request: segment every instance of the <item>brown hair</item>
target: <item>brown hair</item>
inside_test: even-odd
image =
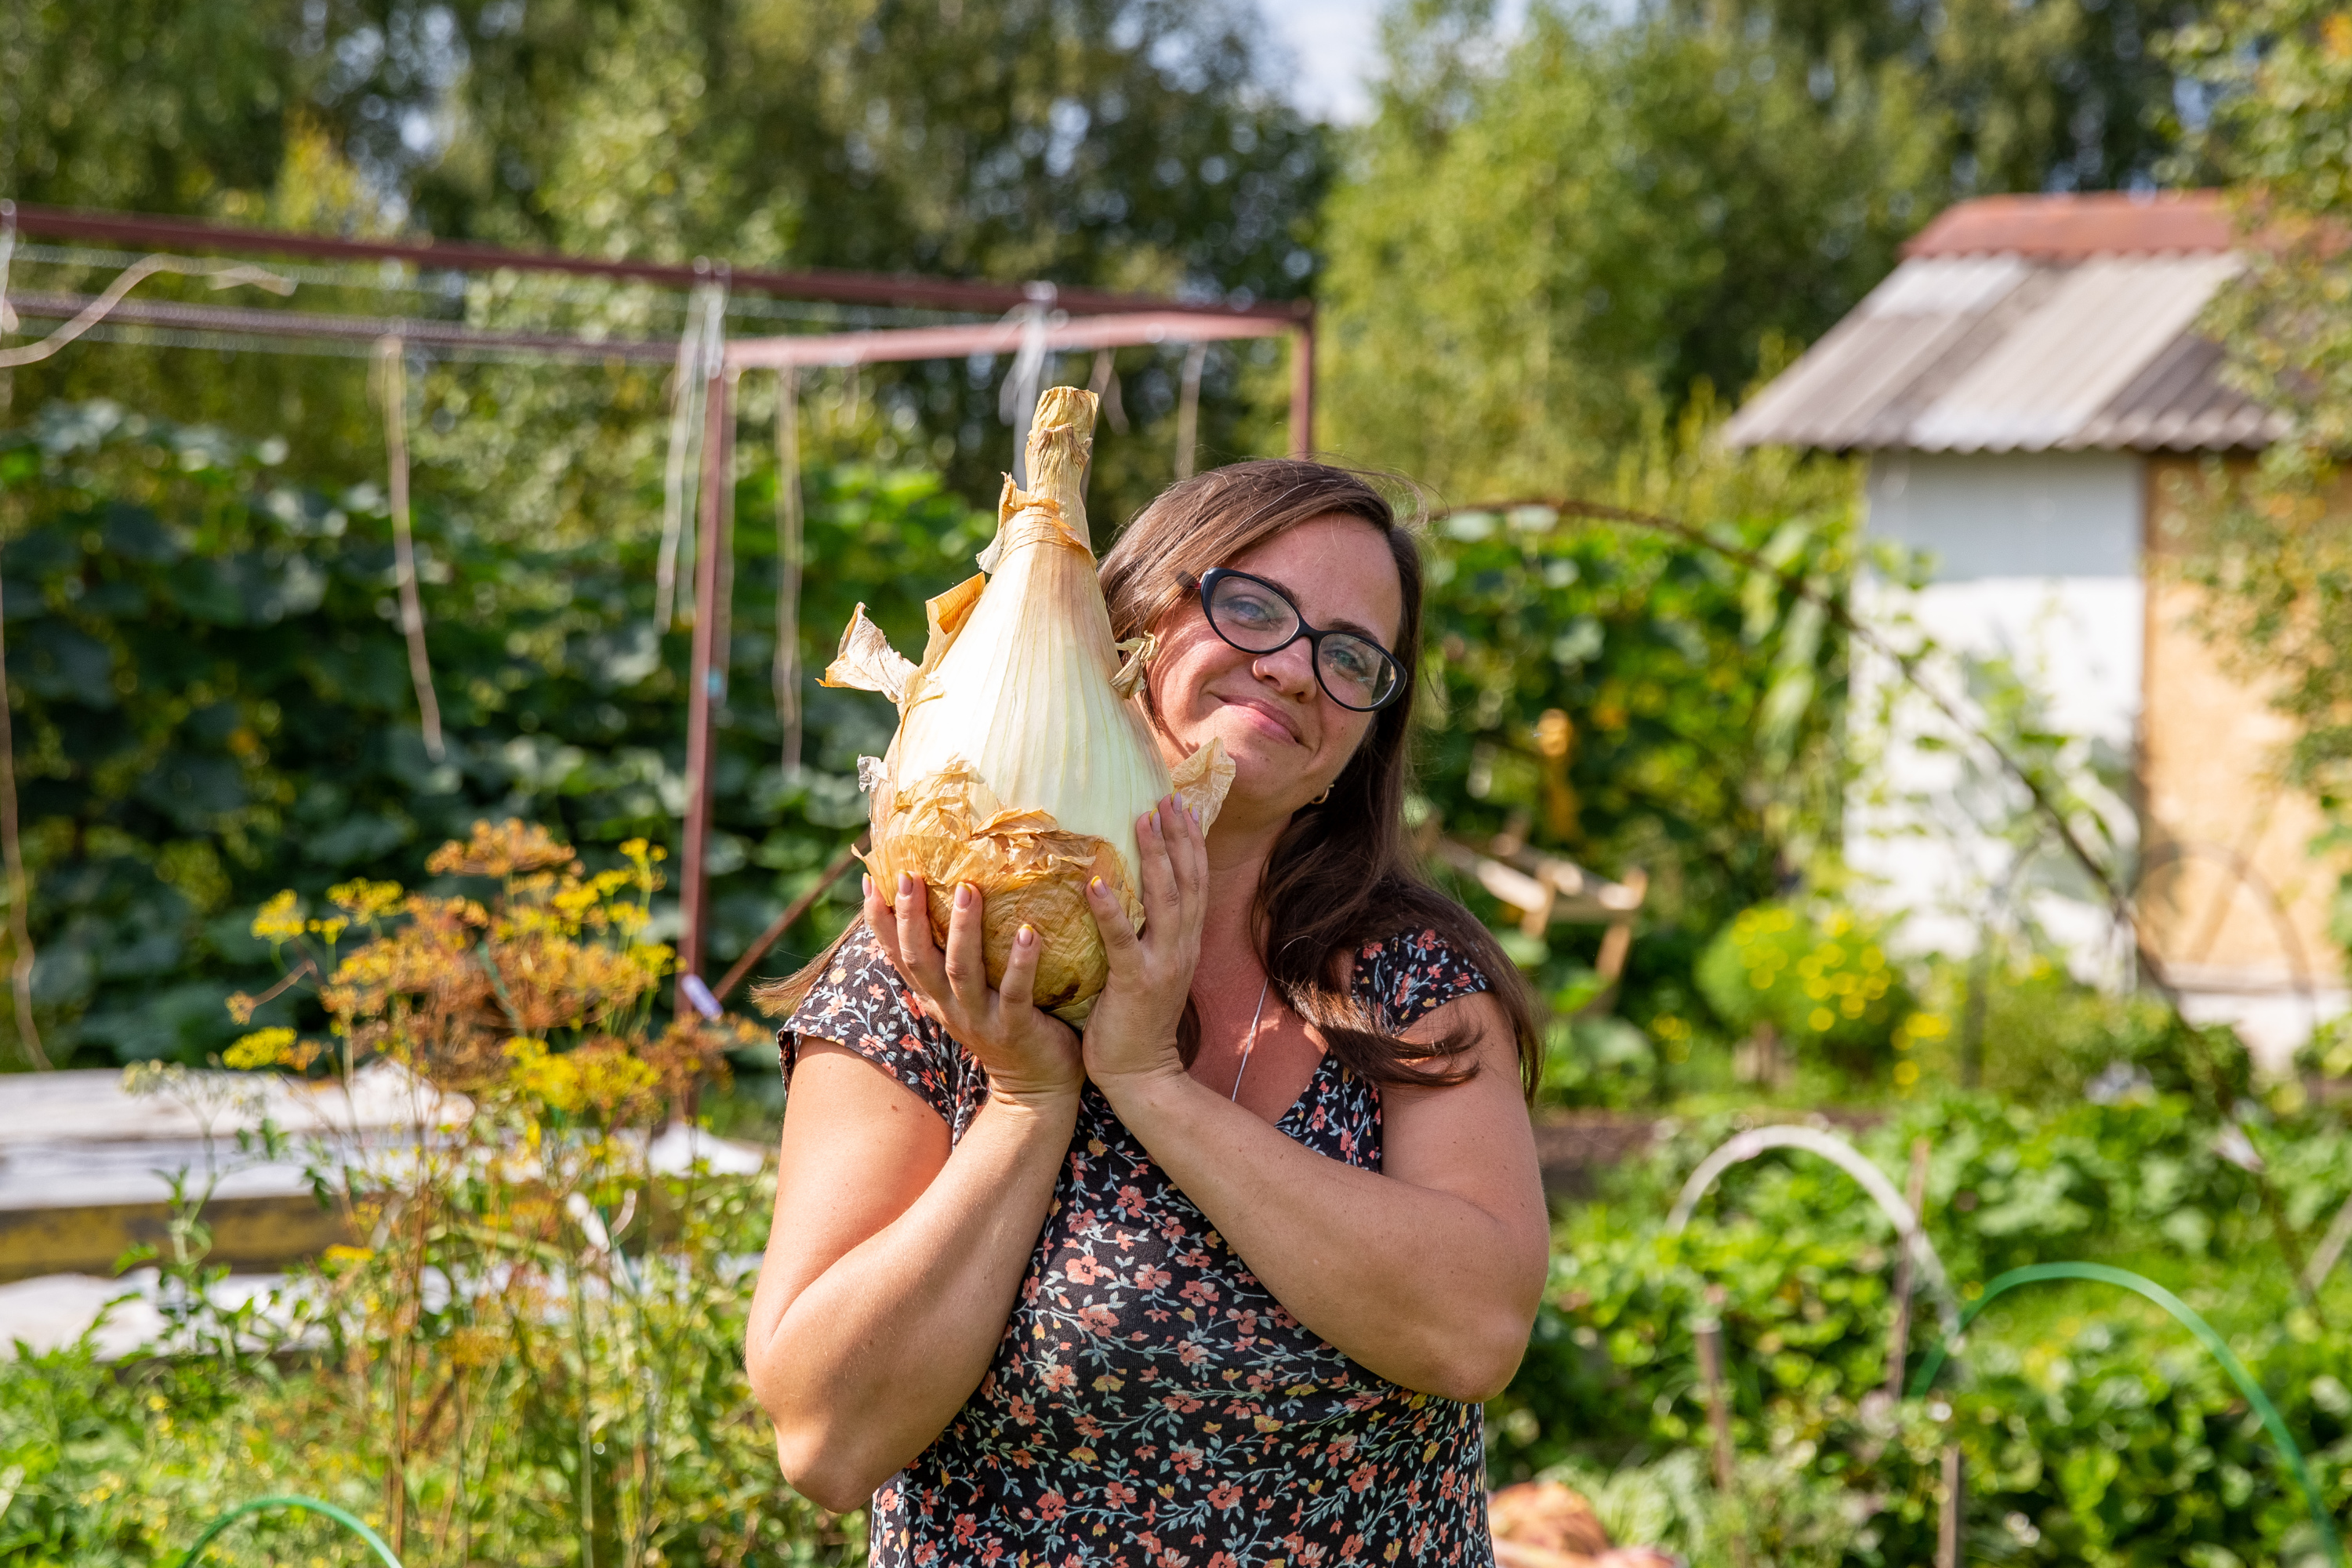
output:
[[[1139,637],[1194,594],[1201,575],[1311,520],[1337,515],[1360,519],[1382,534],[1399,574],[1403,609],[1394,652],[1403,675],[1400,696],[1382,709],[1323,803],[1298,811],[1277,839],[1257,894],[1254,922],[1269,977],[1287,1006],[1317,1028],[1343,1066],[1372,1082],[1442,1085],[1464,1081],[1476,1069],[1460,1059],[1476,1045],[1467,1029],[1423,1045],[1384,1032],[1345,983],[1349,956],[1365,944],[1431,930],[1483,972],[1516,1037],[1524,1089],[1532,1097],[1540,1072],[1541,1052],[1527,984],[1486,926],[1421,876],[1403,827],[1403,804],[1410,786],[1410,731],[1420,655],[1423,574],[1417,540],[1366,477],[1347,469],[1298,459],[1259,459],[1213,469],[1176,483],[1135,516],[1104,559],[1100,574],[1116,638]],[[1188,1064],[1198,1047],[1198,1020],[1188,1005],[1180,1043]]]

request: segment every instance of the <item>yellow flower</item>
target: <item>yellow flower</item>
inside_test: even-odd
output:
[[[340,917],[319,918],[307,921],[307,928],[310,931],[319,935],[331,946],[336,942],[344,930],[348,929],[350,921]]]
[[[239,1070],[249,1070],[276,1067],[287,1061],[297,1042],[297,1031],[288,1027],[268,1027],[247,1034],[233,1044],[224,1055],[226,1066]]]
[[[1916,1083],[1921,1072],[1916,1062],[1906,1059],[1897,1063],[1893,1071],[1894,1081],[1898,1087],[1908,1088]]]
[[[298,896],[289,889],[282,891],[266,902],[252,924],[252,934],[257,939],[278,945],[299,937],[304,930]]]
[[[331,902],[346,912],[352,921],[375,921],[397,910],[404,896],[399,884],[389,881],[373,881],[359,879],[331,887],[327,895]]]

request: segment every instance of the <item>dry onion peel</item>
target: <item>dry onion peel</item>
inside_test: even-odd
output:
[[[1031,925],[1043,942],[1034,985],[1035,1003],[1075,1023],[1082,1021],[1108,974],[1102,947],[1084,891],[1094,876],[1114,888],[1137,930],[1143,925],[1135,821],[1172,792],[1207,825],[1217,816],[1234,768],[1215,740],[1169,771],[1135,697],[1153,646],[1150,637],[1115,643],[1088,538],[1082,488],[1097,406],[1092,393],[1052,387],[1040,399],[1028,446],[1029,490],[1005,483],[996,538],[978,559],[982,572],[928,602],[929,639],[919,666],[898,654],[858,606],[822,684],[884,692],[899,706],[900,728],[884,759],[860,759],[860,781],[872,793],[869,871],[886,889],[904,872],[928,885],[934,937],[944,942],[953,889],[968,883],[983,896],[987,974],[999,984],[1018,927]]]

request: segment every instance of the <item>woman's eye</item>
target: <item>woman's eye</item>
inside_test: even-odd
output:
[[[1379,662],[1370,650],[1361,647],[1335,639],[1326,643],[1326,657],[1335,674],[1351,682],[1369,686],[1377,675]]]
[[[1254,626],[1270,626],[1283,618],[1279,608],[1262,597],[1245,594],[1235,594],[1225,598],[1223,603],[1226,612],[1239,620]]]

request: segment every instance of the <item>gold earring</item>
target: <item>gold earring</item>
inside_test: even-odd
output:
[[[1332,786],[1328,785],[1321,793],[1311,800],[1308,804],[1318,805],[1324,804],[1329,799],[1332,792]]]

